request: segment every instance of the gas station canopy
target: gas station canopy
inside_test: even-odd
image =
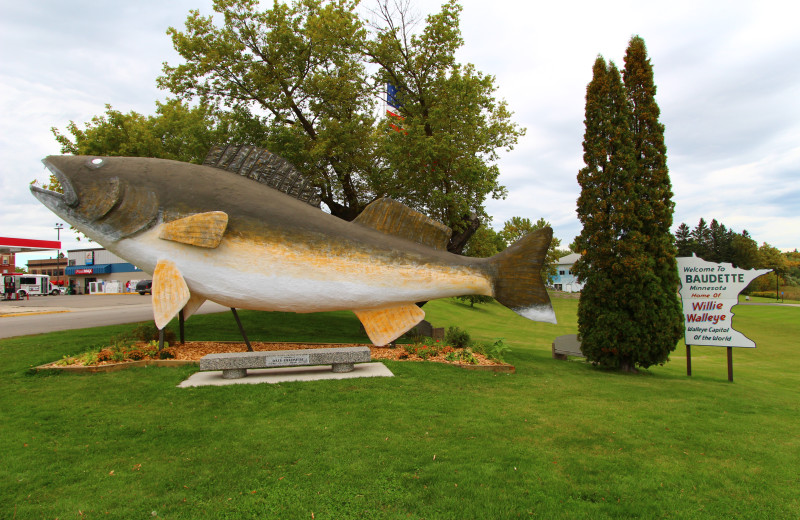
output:
[[[61,242],[59,241],[16,238],[4,237],[0,237],[0,254],[25,253],[49,250],[57,250],[61,249]]]

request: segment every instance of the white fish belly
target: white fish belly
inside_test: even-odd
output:
[[[487,276],[477,270],[463,266],[446,266],[423,263],[413,264],[386,263],[364,253],[354,252],[346,254],[315,251],[302,244],[275,243],[257,244],[239,239],[226,237],[216,249],[206,249],[159,239],[157,230],[151,230],[135,238],[121,241],[114,248],[117,254],[152,274],[158,259],[168,259],[174,262],[184,278],[192,294],[232,307],[261,310],[304,312],[374,309],[389,307],[399,304],[467,294],[492,294],[491,284]]]

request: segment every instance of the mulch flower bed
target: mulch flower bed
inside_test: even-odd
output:
[[[155,364],[161,365],[195,363],[206,354],[248,351],[244,342],[200,342],[194,341],[183,344],[173,343],[159,352],[155,342],[137,342],[123,349],[106,348],[97,353],[87,353],[73,357],[66,357],[58,361],[37,367],[39,369],[95,369],[90,371],[102,371],[127,365]],[[415,361],[421,362],[425,361],[451,364],[470,369],[489,370],[500,372],[514,372],[513,366],[488,358],[484,355],[467,349],[455,349],[448,346],[438,347],[434,345],[399,345],[395,347],[376,347],[372,345],[354,344],[319,344],[250,342],[254,351],[294,350],[339,347],[370,346],[372,360]]]

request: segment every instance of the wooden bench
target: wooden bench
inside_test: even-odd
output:
[[[285,367],[296,366],[332,365],[332,372],[341,373],[353,371],[355,363],[369,362],[371,358],[369,347],[362,347],[342,347],[311,349],[268,351],[209,354],[199,360],[199,369],[205,371],[214,371],[221,370],[223,379],[233,379],[246,377],[247,369]]]
[[[552,343],[552,352],[553,358],[557,359],[566,360],[568,356],[579,357],[585,357],[581,350],[577,335],[565,335],[557,337]]]

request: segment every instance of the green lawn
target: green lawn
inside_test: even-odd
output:
[[[769,298],[757,296],[750,296],[750,301],[756,303],[778,303],[793,304],[795,305],[800,304],[800,300],[794,300],[788,297],[784,299],[776,300],[775,297]],[[743,303],[747,301],[745,295],[739,295],[739,302]]]
[[[680,343],[669,364],[632,375],[600,371],[579,360],[553,361],[549,348],[554,336],[576,332],[577,300],[555,299],[559,326],[530,322],[495,304],[470,307],[451,301],[432,302],[424,307],[434,326],[458,325],[479,339],[501,338],[514,349],[505,358],[518,369],[513,375],[474,372],[440,364],[387,362],[395,378],[384,378],[180,389],[175,386],[196,368],[144,368],[90,375],[32,373],[30,367],[97,346],[129,325],[0,340],[0,518],[428,518],[685,518],[798,519],[800,510],[800,307],[738,306],[734,325],[758,343],[758,348],[734,350],[734,383],[727,382],[725,348],[694,347],[692,378],[685,376],[685,347]],[[252,340],[366,341],[352,313],[293,315],[241,311],[241,316]],[[231,314],[196,316],[187,321],[187,339],[239,339]]]

